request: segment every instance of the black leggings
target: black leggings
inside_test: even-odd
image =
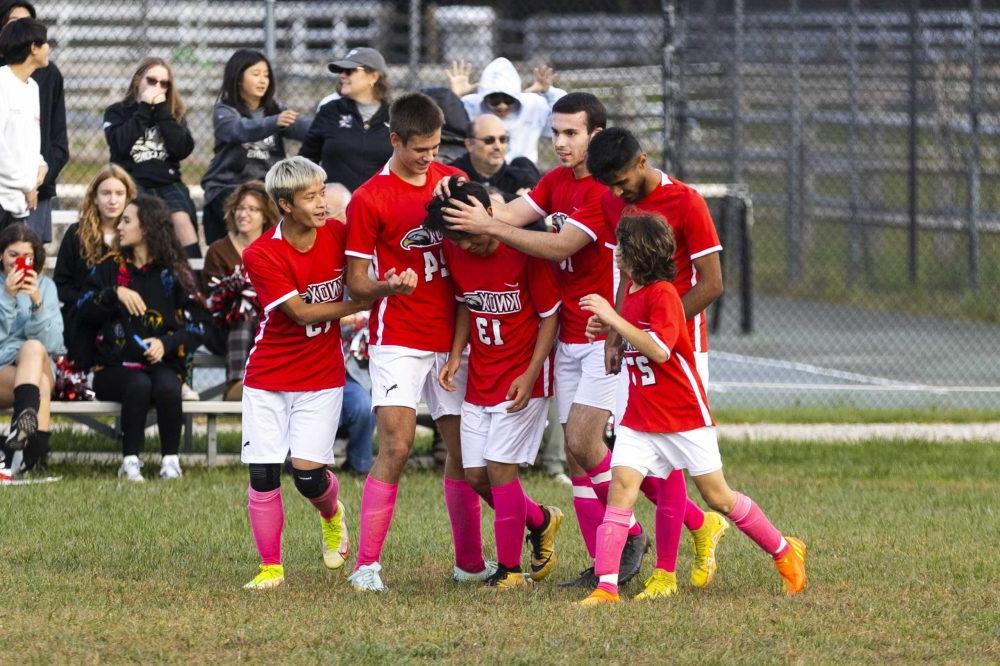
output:
[[[161,444],[161,454],[166,455],[178,454],[182,424],[181,381],[174,370],[160,363],[144,369],[131,369],[120,366],[105,367],[95,372],[93,384],[96,397],[101,400],[118,402],[122,403],[121,420],[123,435],[123,455],[138,455],[143,447],[147,413],[151,404],[155,405]]]

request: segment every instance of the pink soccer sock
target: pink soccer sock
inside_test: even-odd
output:
[[[328,469],[326,473],[329,484],[327,490],[319,496],[314,498],[309,498],[309,500],[318,510],[321,516],[324,520],[328,520],[336,514],[339,489],[339,483],[337,477]]]
[[[276,564],[281,564],[281,540],[284,521],[284,513],[280,487],[271,491],[259,492],[248,486],[248,515],[254,540],[263,564],[267,565]]]
[[[595,544],[597,527],[602,521],[604,510],[593,489],[588,476],[572,477],[573,499],[574,508],[582,538],[592,561],[595,556],[596,552]]]
[[[610,483],[612,477],[611,468],[611,461],[612,455],[609,450],[606,455],[598,465],[591,469],[587,470],[588,477],[596,495],[598,500],[603,507],[607,506],[607,501]]]
[[[477,573],[484,570],[486,565],[482,554],[481,511],[480,497],[466,480],[445,477],[443,482],[445,501],[452,531],[456,566],[469,573]]]
[[[655,514],[656,568],[671,572],[675,571],[678,552],[687,501],[685,481],[682,474],[671,474],[665,479],[659,480],[658,501]]]
[[[369,475],[366,479],[363,490],[361,504],[359,532],[359,542],[356,569],[380,560],[381,551],[392,520],[399,485],[380,481]]]
[[[683,524],[688,530],[693,531],[700,529],[703,525],[705,520],[705,512],[694,502],[688,498],[686,502],[685,510],[683,520]],[[682,481],[683,484],[683,476]]]
[[[522,486],[522,493],[524,494],[526,507],[526,527],[533,530],[537,529],[543,525],[545,521],[545,514],[539,505],[524,491]],[[515,479],[520,487],[521,485],[519,480]]]
[[[631,510],[608,506],[605,512],[604,520],[597,531],[597,552],[594,570],[600,581],[598,586],[608,592],[617,594],[618,588],[618,578],[621,555],[628,535],[629,525],[632,520],[632,514]]]
[[[498,563],[509,569],[515,569],[520,568],[523,536],[525,528],[526,505],[524,492],[517,478],[502,486],[493,487],[492,491],[495,504],[495,512],[494,527]]]
[[[775,558],[780,557],[788,549],[788,544],[782,535],[772,524],[756,503],[750,498],[737,492],[734,506],[728,515],[735,525],[760,547]]]
[[[658,490],[661,484],[662,480],[656,477],[650,476],[646,476],[643,480],[640,486],[640,490],[649,501],[655,505],[657,504],[657,496]]]

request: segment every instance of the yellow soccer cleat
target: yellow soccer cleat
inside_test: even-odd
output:
[[[543,506],[542,510],[547,516],[546,524],[540,530],[530,530],[525,540],[531,545],[530,579],[536,582],[542,581],[553,571],[558,560],[555,551],[555,538],[563,519],[563,514],[559,508],[552,506]]]
[[[692,532],[695,559],[690,576],[690,582],[694,587],[703,588],[710,584],[714,577],[717,569],[716,550],[721,539],[729,528],[729,523],[719,514],[715,512],[706,512],[704,523],[701,528]]]
[[[597,588],[592,591],[590,595],[576,604],[582,607],[591,607],[610,604],[620,604],[621,600],[619,595],[610,593],[601,588]]]
[[[794,537],[785,537],[790,547],[784,555],[779,558],[775,559],[775,564],[784,581],[785,594],[792,595],[800,593],[806,585],[806,572],[805,568],[806,546],[804,542]]]
[[[259,590],[273,588],[283,584],[285,580],[284,576],[283,565],[279,564],[262,564],[258,573],[252,581],[244,585],[244,589],[251,590]]]
[[[329,520],[321,519],[323,538],[323,544],[322,553],[325,566],[329,569],[338,569],[344,565],[349,554],[350,542],[346,522],[346,513],[344,505],[338,500],[337,511]]]
[[[670,597],[677,593],[677,582],[675,572],[669,572],[663,569],[655,568],[651,576],[645,581],[645,590],[634,597],[637,600],[649,600]]]
[[[501,565],[497,565],[497,571],[485,581],[485,587],[492,589],[503,591],[515,589],[525,589],[531,587],[532,581],[520,569],[514,570],[507,569]]]

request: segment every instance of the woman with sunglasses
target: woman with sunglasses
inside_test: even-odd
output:
[[[352,192],[385,165],[393,152],[389,139],[389,87],[385,72],[386,68],[385,60],[377,50],[365,47],[353,48],[343,59],[329,63],[328,69],[339,77],[337,94],[329,97],[322,102],[299,154],[321,165],[326,172],[328,183],[341,183]]]
[[[177,91],[170,65],[162,58],[150,57],[142,61],[131,78],[129,88],[123,100],[108,107],[104,114],[104,132],[110,151],[110,161],[126,169],[139,186],[140,192],[157,196],[167,203],[174,232],[188,257],[201,257],[195,225],[196,211],[187,187],[181,179],[180,162],[191,154],[194,148],[194,140],[184,120],[186,108]]]
[[[446,72],[452,91],[461,97],[471,121],[485,113],[490,113],[502,119],[510,138],[506,159],[508,163],[519,157],[525,157],[537,165],[538,159],[538,142],[543,132],[548,133],[551,106],[567,92],[552,85],[554,73],[550,67],[542,65],[534,69],[534,82],[532,86],[522,91],[520,76],[511,62],[506,58],[500,57],[492,61],[484,68],[477,87],[470,83],[471,65],[461,61],[453,62]]]
[[[311,124],[297,112],[283,107],[275,98],[276,83],[270,63],[262,52],[241,48],[231,56],[225,67],[221,89],[212,114],[215,142],[213,158],[202,180],[204,192],[204,208],[203,223],[206,243],[210,245],[227,236],[227,224],[224,206],[227,198],[240,184],[263,179],[269,168],[286,156],[284,138],[303,141]]]

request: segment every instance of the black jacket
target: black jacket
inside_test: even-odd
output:
[[[66,117],[63,76],[55,64],[36,70],[31,76],[39,86],[41,153],[48,167],[47,175],[38,193],[40,199],[47,199],[56,196],[56,180],[69,159],[69,152]]]
[[[93,268],[88,276],[87,289],[77,303],[78,316],[83,324],[97,331],[95,364],[101,366],[117,366],[126,363],[146,365],[143,350],[134,339],[136,335],[141,339],[158,337],[164,346],[164,356],[161,362],[181,374],[185,371],[184,357],[201,345],[207,314],[197,298],[185,290],[171,268],[151,264],[140,268],[120,257],[110,256]],[[148,308],[143,316],[131,316],[121,304],[115,291],[118,286],[125,286],[139,293]]]
[[[93,363],[95,332],[82,325],[77,316],[76,304],[88,289],[87,283],[91,268],[82,255],[78,233],[78,223],[74,223],[66,231],[60,244],[53,276],[61,306],[61,311],[64,323],[64,341],[68,355],[78,369],[87,370]]]
[[[155,105],[139,102],[118,102],[107,108],[104,114],[104,132],[110,151],[110,161],[126,169],[140,186],[153,188],[181,181],[180,162],[191,154],[195,144],[192,136],[183,120],[178,121],[173,118],[166,102]]]
[[[522,157],[515,158],[510,164],[506,164],[495,174],[488,179],[474,170],[470,155],[466,153],[450,164],[454,167],[464,171],[472,181],[491,185],[500,190],[507,202],[517,199],[517,190],[524,188],[532,188],[540,180],[540,175],[536,167],[528,158]]]
[[[301,147],[299,154],[321,165],[327,173],[327,183],[341,183],[352,192],[376,173],[387,163],[392,153],[392,147],[389,140],[388,105],[384,102],[368,123],[364,123],[354,101],[348,98],[338,98],[323,105],[319,110]]]

